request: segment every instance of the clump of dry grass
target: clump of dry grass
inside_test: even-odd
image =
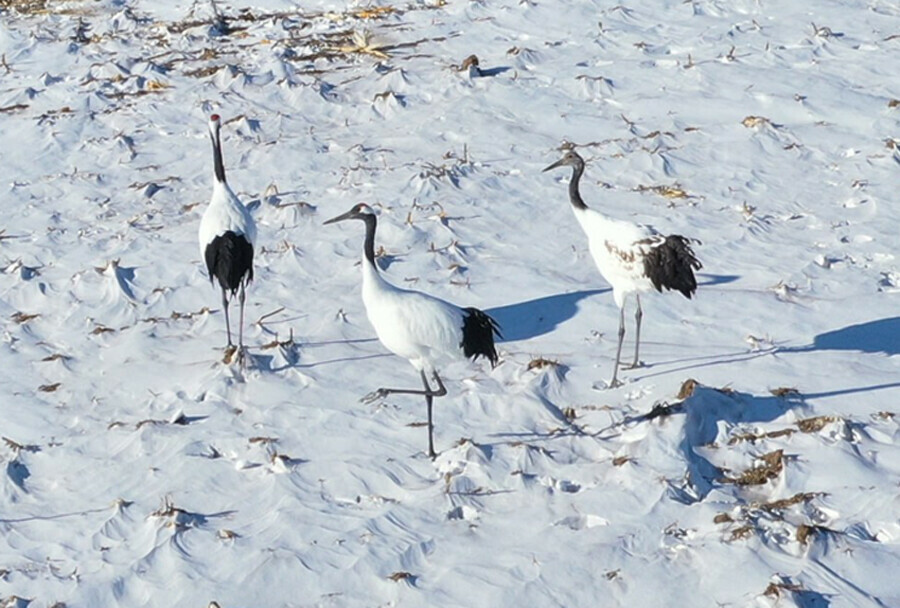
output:
[[[526,368],[528,371],[537,370],[548,368],[552,369],[559,366],[559,362],[554,360],[548,359],[541,357],[537,357],[528,362]]]
[[[762,594],[768,597],[779,599],[785,591],[792,592],[799,592],[804,590],[802,586],[797,584],[792,584],[784,582],[771,582]]]
[[[778,476],[783,471],[784,465],[783,450],[780,449],[763,455],[759,457],[760,464],[751,468],[746,470],[737,477],[726,477],[719,480],[723,483],[733,484],[741,486],[760,485],[764,484]]]
[[[694,392],[699,384],[696,380],[690,378],[684,381],[677,395],[676,394],[676,399],[680,400],[684,400],[692,396]]]
[[[660,185],[650,186],[640,185],[635,188],[636,191],[641,192],[651,192],[659,195],[671,200],[689,198],[690,195],[677,183],[672,185]]]
[[[797,396],[800,394],[799,390],[793,387],[780,387],[775,389],[771,389],[770,392],[773,396],[783,398]]]
[[[759,508],[769,512],[782,511],[792,506],[810,501],[816,497],[823,494],[820,492],[803,492],[784,499],[780,499],[767,503],[763,503],[756,505]]]
[[[0,10],[11,10],[21,14],[36,14],[46,12],[49,2],[48,0],[0,0]]]
[[[741,433],[737,433],[730,438],[727,445],[735,445],[742,442],[747,441],[754,443],[763,439],[769,439],[792,435],[796,430],[787,428],[789,429],[784,429],[762,433],[755,433],[749,432]]]
[[[731,533],[730,541],[742,540],[748,538],[752,536],[754,531],[752,526],[748,525],[744,525],[734,529]]]
[[[11,319],[18,324],[22,324],[39,317],[41,314],[30,314],[19,311],[11,315]]]
[[[730,514],[726,513],[719,513],[714,517],[713,522],[717,524],[726,523],[731,523],[735,521]]]
[[[751,115],[746,117],[742,120],[742,125],[748,128],[755,128],[763,126],[772,125],[771,121],[767,118],[760,116]]]
[[[824,427],[833,422],[840,420],[838,417],[825,415],[803,419],[796,422],[796,424],[799,430],[804,433],[813,433],[821,431]]]

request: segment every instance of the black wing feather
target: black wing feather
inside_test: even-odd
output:
[[[205,259],[210,280],[217,279],[224,290],[229,291],[234,295],[242,283],[253,281],[253,248],[245,236],[237,234],[232,231],[227,231],[215,237],[207,246],[205,250]]]
[[[697,289],[697,283],[693,272],[702,268],[702,264],[696,257],[691,247],[691,240],[679,235],[669,235],[662,244],[652,249],[644,258],[644,272],[656,289],[661,292],[663,288],[678,291],[690,299]]]
[[[464,308],[463,335],[461,346],[466,357],[476,359],[480,356],[484,356],[491,362],[492,366],[496,366],[499,358],[495,348],[494,335],[501,338],[500,327],[496,321],[484,312],[474,307]]]

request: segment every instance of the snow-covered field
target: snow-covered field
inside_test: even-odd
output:
[[[900,606],[900,259],[900,8],[894,0],[750,1],[427,0],[218,3],[133,0],[14,2],[27,10],[0,9],[0,202],[0,436],[0,598],[3,606],[303,606]],[[379,262],[390,281],[488,311],[504,326],[500,366],[464,363],[443,370],[450,395],[435,401],[437,461],[427,459],[422,398],[400,395],[367,406],[358,399],[378,386],[419,386],[416,371],[377,342],[359,296],[361,224],[321,225],[361,200],[380,210]],[[691,302],[674,293],[644,298],[643,368],[619,373],[626,385],[605,391],[615,353],[617,310],[567,202],[568,171],[542,173],[568,141],[589,161],[581,192],[594,209],[700,240],[700,289]],[[252,357],[247,370],[222,363],[225,327],[217,290],[209,285],[195,238],[213,182],[207,116],[222,114],[225,163],[231,185],[252,208],[260,236],[245,331]],[[481,75],[457,68],[470,53],[480,58]]]

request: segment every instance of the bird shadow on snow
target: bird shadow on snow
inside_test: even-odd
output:
[[[891,317],[848,326],[820,334],[815,337],[811,345],[801,347],[777,349],[779,353],[806,352],[824,350],[851,351],[859,351],[869,353],[884,353],[890,355],[900,354],[900,317]]]
[[[507,342],[531,339],[551,332],[564,322],[574,317],[578,310],[578,304],[582,299],[595,295],[610,292],[610,288],[561,293],[489,309],[484,311],[499,324],[503,336],[500,342]]]
[[[781,346],[760,350],[736,352],[687,358],[670,361],[660,361],[644,366],[646,369],[680,363],[689,363],[676,368],[645,374],[635,380],[697,368],[739,362],[763,356],[793,354],[821,351],[853,351],[867,353],[882,353],[890,356],[900,354],[900,317],[891,317],[848,326],[838,329],[822,333],[814,337],[811,344],[797,347]]]
[[[252,368],[272,372],[281,372],[291,369],[309,369],[325,365],[349,363],[350,362],[390,356],[389,353],[358,354],[351,356],[341,356],[329,359],[324,359],[300,362],[300,353],[320,347],[328,347],[336,345],[347,345],[371,343],[377,342],[377,338],[364,338],[360,339],[343,339],[291,344],[289,349],[280,344],[276,354],[249,353]]]
[[[776,421],[793,408],[804,407],[809,395],[791,394],[783,396],[761,396],[730,390],[722,390],[697,384],[692,394],[680,402],[672,404],[657,404],[648,413],[629,417],[595,434],[598,439],[612,439],[620,434],[618,429],[678,415],[684,415],[683,434],[678,446],[685,460],[686,474],[682,480],[669,480],[668,494],[672,499],[687,505],[701,502],[715,487],[721,487],[725,474],[702,453],[705,448],[722,440],[718,437],[720,423],[724,423],[725,428]]]
[[[484,311],[500,324],[503,336],[500,342],[508,342],[526,340],[550,333],[561,324],[575,316],[578,311],[579,303],[584,298],[612,292],[610,288],[604,288],[562,293],[497,307]],[[736,275],[715,275],[706,274],[700,275],[704,280],[699,286],[710,286],[730,283],[740,278]]]
[[[698,287],[706,287],[725,284],[734,282],[741,278],[739,275],[716,275],[705,273],[697,273],[697,277],[704,279],[702,282],[698,283]]]

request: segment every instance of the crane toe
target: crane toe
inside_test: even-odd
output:
[[[388,390],[384,388],[380,388],[367,394],[360,399],[360,402],[367,404],[371,403],[384,398],[389,394]]]

